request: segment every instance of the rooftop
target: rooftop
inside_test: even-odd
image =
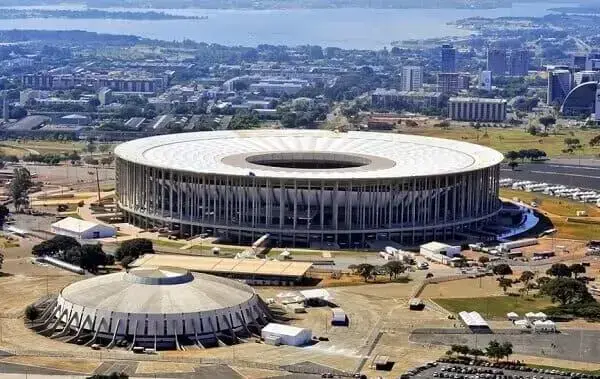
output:
[[[140,139],[121,144],[116,148],[115,153],[120,158],[143,165],[192,173],[279,178],[331,179],[358,179],[414,177],[468,172],[499,164],[503,159],[502,154],[490,148],[465,142],[402,134],[359,132],[338,133],[318,130],[245,130],[241,131],[221,131],[165,135]]]
[[[197,272],[223,274],[229,274],[275,276],[300,277],[304,275],[311,267],[313,263],[307,262],[273,261],[258,259],[235,259],[212,257],[205,257],[178,255],[161,254],[159,255],[145,255],[136,260],[132,265],[140,268],[165,266],[170,267],[177,267]]]

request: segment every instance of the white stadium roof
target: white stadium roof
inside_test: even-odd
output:
[[[399,134],[363,132],[339,133],[315,130],[254,130],[250,131],[224,131],[189,133],[157,136],[135,140],[119,145],[114,152],[117,156],[128,161],[157,168],[178,170],[191,173],[284,178],[329,179],[358,179],[411,177],[439,175],[473,171],[498,164],[503,160],[503,155],[493,149],[465,142],[427,137]],[[282,160],[294,161],[303,160],[352,162],[352,167],[330,169],[277,167],[263,163],[257,163],[257,157],[273,161]]]

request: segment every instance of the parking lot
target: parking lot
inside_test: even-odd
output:
[[[600,377],[598,376],[565,370],[537,368],[528,367],[523,365],[507,363],[473,362],[469,364],[436,362],[421,367],[407,373],[403,378],[437,378],[460,379],[560,379],[564,378],[585,379],[594,379]],[[409,373],[414,371],[414,375]]]

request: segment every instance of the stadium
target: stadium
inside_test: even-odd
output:
[[[48,305],[36,328],[42,334],[66,341],[90,345],[97,343],[110,347],[117,346],[160,348],[178,348],[192,344],[204,347],[237,342],[239,337],[259,334],[269,315],[265,305],[252,288],[237,281],[204,274],[193,274],[186,270],[166,267],[145,267],[96,277],[74,283],[64,288],[55,301]]]
[[[119,145],[115,150],[117,175],[117,202],[127,221],[143,228],[165,227],[186,237],[206,233],[234,243],[247,243],[268,234],[271,241],[279,246],[326,246],[353,247],[366,246],[371,240],[391,240],[405,244],[416,244],[424,241],[453,239],[462,231],[477,230],[494,218],[502,206],[498,197],[500,164],[503,155],[490,148],[458,141],[400,134],[361,132],[340,133],[314,130],[256,130],[252,131],[222,131],[176,134],[139,139]]]

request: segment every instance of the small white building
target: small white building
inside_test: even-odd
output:
[[[301,346],[306,344],[312,339],[312,332],[310,329],[300,328],[282,324],[273,323],[269,323],[261,330],[261,337],[270,343],[276,345],[281,344],[293,346]]]
[[[51,225],[51,232],[56,234],[68,236],[79,239],[92,239],[112,237],[116,236],[116,228],[112,226],[104,224],[100,224],[71,217],[68,217]]]
[[[444,264],[450,264],[453,258],[459,256],[461,252],[460,246],[452,246],[438,242],[429,242],[431,243],[424,244],[420,246],[420,255],[424,257],[429,260]]]

